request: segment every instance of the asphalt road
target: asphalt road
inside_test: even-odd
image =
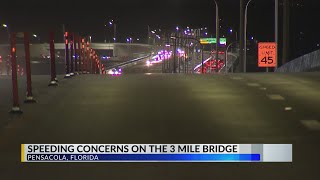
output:
[[[45,77],[35,76],[37,104],[29,105],[22,105],[24,115],[15,117],[8,115],[7,111],[11,106],[1,103],[0,119],[7,122],[0,129],[0,179],[9,179],[139,179],[246,179],[302,179],[311,180],[318,179],[319,166],[320,130],[317,124],[320,119],[320,73],[307,73],[305,74],[241,74],[201,76],[191,75],[177,75],[147,74],[125,75],[121,77],[116,77],[92,75],[80,76],[67,80],[61,79],[59,87],[48,89]],[[20,164],[20,147],[21,143],[38,144],[72,144],[82,143],[113,144],[139,143],[144,144],[230,144],[255,143],[267,144],[288,143],[293,144],[294,163],[260,163],[256,164],[248,163],[241,164],[237,163],[109,163],[50,164],[48,163]],[[2,99],[9,98],[1,93]],[[0,78],[1,85],[5,78]]]

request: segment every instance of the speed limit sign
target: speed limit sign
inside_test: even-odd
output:
[[[258,65],[259,67],[268,68],[277,67],[277,44],[273,42],[262,42],[258,44]]]

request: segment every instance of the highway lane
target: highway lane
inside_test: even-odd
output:
[[[32,106],[22,106],[25,112],[23,116],[15,119],[1,130],[0,143],[1,161],[0,165],[1,177],[8,179],[32,178],[37,179],[60,179],[64,178],[83,179],[96,179],[100,178],[117,179],[185,179],[213,178],[226,179],[236,178],[283,179],[315,179],[318,175],[317,165],[320,158],[318,154],[319,149],[320,131],[310,129],[301,122],[303,117],[316,119],[320,117],[320,112],[315,111],[318,101],[319,83],[318,74],[311,74],[286,75],[278,74],[248,74],[216,75],[212,76],[147,74],[125,75],[121,77],[99,76],[81,76],[68,80],[62,80],[59,87],[50,93],[42,93],[38,98],[39,103]],[[251,164],[199,163],[186,164],[178,163],[169,163],[80,164],[20,164],[20,143],[114,143],[118,144],[129,143],[137,143],[164,144],[177,143],[181,144],[228,143],[292,143],[294,147],[294,163],[290,164],[284,163]],[[302,93],[295,94],[297,86],[303,89]],[[7,117],[7,112],[0,111],[1,117]],[[306,102],[313,99],[313,104]],[[285,110],[290,106],[293,110]],[[303,113],[298,109],[303,108]]]

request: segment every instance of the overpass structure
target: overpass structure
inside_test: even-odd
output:
[[[93,49],[100,55],[102,56],[115,57],[136,57],[140,55],[141,54],[145,54],[150,52],[154,49],[152,45],[144,44],[112,43],[91,43],[90,46]],[[44,43],[46,44],[32,44],[30,45],[31,57],[35,58],[40,57],[40,58],[49,56],[50,52],[49,51],[50,48],[48,43]],[[55,47],[57,56],[59,59],[59,55],[60,55],[64,56],[65,44],[63,43],[55,43]],[[9,55],[9,45],[7,44],[4,44],[0,45],[0,54],[3,58]],[[24,48],[23,44],[17,44],[17,56],[19,57],[24,56]]]
[[[102,62],[106,67],[111,67],[123,63],[130,61],[130,60],[140,58],[150,54],[154,50],[154,46],[146,44],[120,43],[91,43],[90,47],[95,50]],[[46,43],[44,44],[30,44],[31,63],[34,74],[47,74],[50,67],[50,45]],[[10,74],[10,61],[9,44],[2,44],[0,47],[0,74]],[[57,74],[65,74],[65,43],[55,43],[55,49],[57,69]],[[25,66],[25,53],[23,44],[17,44],[17,59],[18,67],[21,68],[21,73]]]

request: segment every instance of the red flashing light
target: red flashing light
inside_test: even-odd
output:
[[[65,37],[68,37],[68,32],[65,32]]]

